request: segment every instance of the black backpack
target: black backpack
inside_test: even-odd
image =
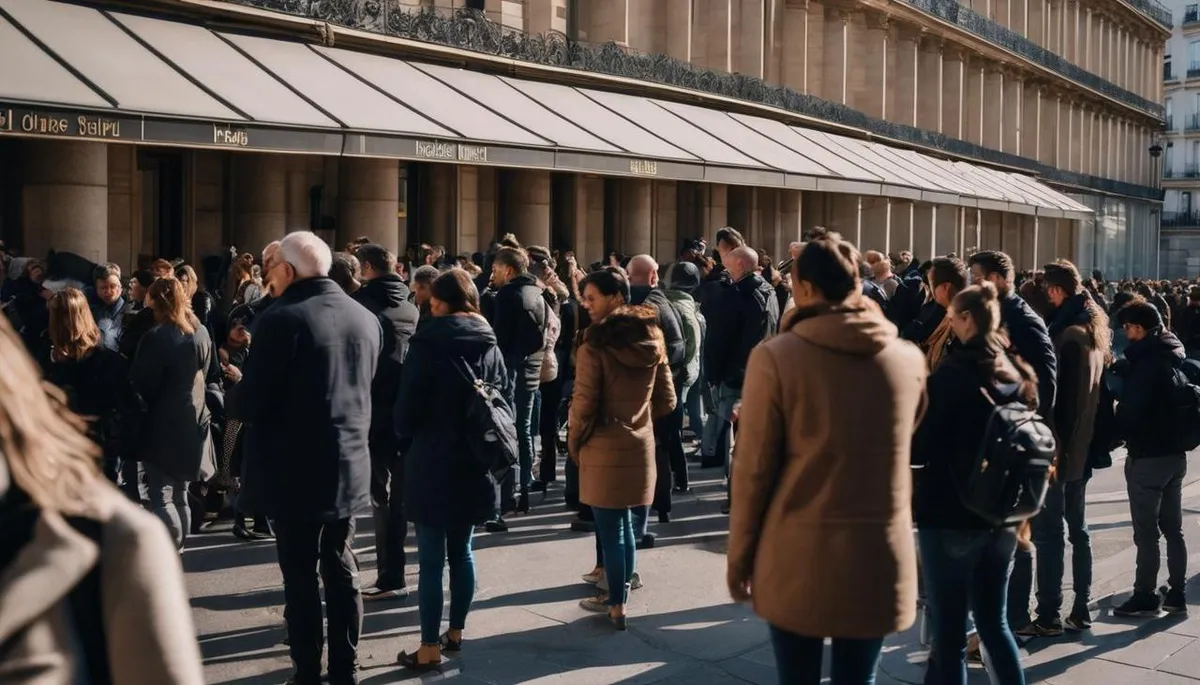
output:
[[[1020,400],[997,404],[987,389],[981,388],[981,392],[993,408],[987,421],[977,458],[967,479],[958,485],[963,506],[995,527],[1018,523],[1034,517],[1042,508],[1048,487],[1050,472],[1054,460],[1056,444],[1052,431],[1037,412]]]
[[[1181,452],[1189,452],[1200,446],[1200,389],[1190,375],[1185,363],[1185,369],[1174,369],[1170,394],[1169,412],[1166,418],[1167,424],[1167,434],[1171,436],[1173,450]]]
[[[519,443],[517,434],[515,412],[498,386],[479,379],[465,359],[457,358],[454,363],[460,375],[471,389],[471,396],[466,406],[466,421],[463,428],[468,439],[470,456],[475,463],[498,483],[510,475],[519,458]]]

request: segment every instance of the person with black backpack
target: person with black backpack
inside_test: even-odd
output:
[[[1137,548],[1134,594],[1113,611],[1116,616],[1157,617],[1161,602],[1156,590],[1160,563],[1159,536],[1166,537],[1168,584],[1160,608],[1168,613],[1186,613],[1185,581],[1188,554],[1183,531],[1181,488],[1187,472],[1186,452],[1197,447],[1196,429],[1200,427],[1200,405],[1197,401],[1197,387],[1190,385],[1180,369],[1185,358],[1184,347],[1177,337],[1165,329],[1163,319],[1154,305],[1138,297],[1119,310],[1116,317],[1131,341],[1117,370],[1124,382],[1116,412],[1117,423],[1128,450],[1125,470],[1135,544]]]
[[[465,270],[454,268],[439,276],[431,285],[431,310],[434,318],[411,339],[395,410],[395,428],[404,448],[404,505],[407,518],[415,524],[419,569],[418,592],[421,640],[420,649],[397,656],[400,664],[413,671],[435,670],[442,663],[442,653],[461,651],[465,624],[476,586],[472,541],[474,526],[495,518],[498,503],[495,482],[511,470],[512,460],[487,455],[488,444],[516,447],[511,417],[512,382],[492,328],[479,313],[478,294]],[[450,569],[449,631],[441,634],[443,603],[443,569],[448,562]],[[479,398],[486,396],[507,417],[508,434],[490,419],[496,415],[480,406]],[[492,431],[502,438],[483,445]]]
[[[1022,685],[1025,681],[1016,642],[1005,618],[1008,578],[1017,544],[1016,525],[1036,513],[1045,491],[1054,448],[1052,434],[1035,412],[1038,388],[1034,372],[1024,361],[1007,350],[1008,342],[999,332],[1001,317],[998,293],[989,282],[966,288],[953,298],[947,317],[960,345],[953,346],[928,380],[928,409],[913,438],[912,463],[917,467],[913,502],[926,595],[932,624],[933,646],[925,682],[946,685],[966,684],[967,610],[973,610],[978,633],[989,654],[989,667],[1000,683]],[[995,474],[993,480],[980,482],[980,474]],[[1029,500],[1013,496],[1014,492],[1029,493]],[[984,459],[994,468],[979,469]],[[999,441],[985,439],[990,435],[1005,438]],[[1030,449],[1014,450],[1014,444]]]

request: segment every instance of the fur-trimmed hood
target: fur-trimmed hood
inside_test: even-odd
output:
[[[665,359],[665,346],[663,334],[658,325],[655,311],[651,307],[626,305],[618,308],[603,321],[588,327],[585,332],[584,342],[611,354],[622,365],[633,368],[647,368],[655,366]]]

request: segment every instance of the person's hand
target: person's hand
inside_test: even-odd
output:
[[[224,366],[224,372],[226,377],[230,382],[235,383],[239,382],[242,378],[242,372],[237,367],[230,365]]]
[[[751,582],[749,575],[732,568],[727,572],[727,582],[729,591],[733,600],[737,602],[747,602],[752,599]]]

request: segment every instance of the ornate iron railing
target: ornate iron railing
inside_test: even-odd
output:
[[[1193,228],[1200,227],[1200,213],[1194,212],[1163,212],[1161,223],[1162,228]]]
[[[1187,7],[1181,24],[1184,26],[1200,21],[1200,13],[1195,5]]]
[[[1030,39],[985,17],[962,5],[956,0],[902,0],[907,3],[927,13],[954,24],[989,41],[1050,69],[1071,80],[1158,117],[1163,116],[1163,106],[1159,103],[1148,100],[1072,63],[1060,56],[1038,45]]]
[[[841,104],[767,83],[755,77],[701,68],[665,55],[636,53],[613,43],[597,45],[571,40],[560,34],[531,35],[505,29],[475,10],[459,9],[452,12],[400,10],[378,0],[230,0],[234,2],[389,35],[536,63],[654,82],[776,107],[806,116],[860,129],[875,135],[957,155],[1026,170],[1051,181],[1102,192],[1151,199],[1161,199],[1163,193],[1155,188],[1061,170],[1040,162],[911,126],[878,119]]]

